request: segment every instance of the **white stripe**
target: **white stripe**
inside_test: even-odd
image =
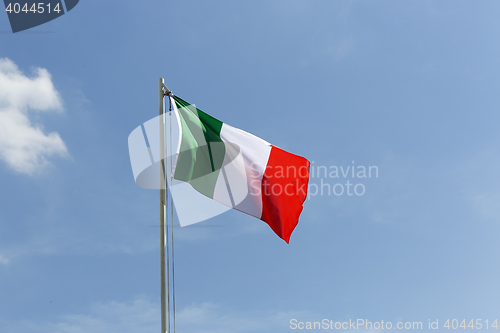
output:
[[[271,150],[271,146],[268,142],[242,130],[233,127],[224,123],[220,132],[220,136],[223,141],[239,146],[243,160],[241,164],[237,162],[231,164],[231,170],[230,174],[232,178],[229,183],[232,192],[242,193],[248,191],[246,197],[233,208],[258,218],[261,218],[262,212],[262,197],[261,190],[262,178],[266,168]],[[241,190],[241,186],[247,187]],[[216,188],[216,194],[218,193]]]
[[[244,159],[239,147],[239,146],[233,143],[224,142],[222,143],[212,143],[215,144],[225,144],[225,154],[221,169],[219,173],[213,196],[214,199],[232,208],[236,208],[248,195],[247,182],[245,170]]]
[[[179,133],[178,145],[176,151],[171,172],[171,176],[173,179],[175,171],[178,158],[180,150],[182,138],[182,128],[178,111],[175,101],[172,96],[169,96],[171,102],[173,106],[175,116],[177,120],[177,122]]]
[[[220,134],[221,139],[228,144],[226,147],[226,154],[221,171],[218,176],[213,199],[227,206],[231,207],[260,219],[262,214],[262,196],[261,192],[262,182],[262,178],[265,171],[271,150],[271,145],[267,142],[249,133],[231,126],[223,123]],[[176,152],[174,158],[174,163],[172,171],[172,177],[174,174],[180,150],[182,138],[182,129],[179,112],[174,99],[170,97],[172,102],[179,129],[179,140]],[[233,151],[231,144],[235,144],[239,147],[239,151]],[[227,178],[228,184],[226,184],[223,171]]]

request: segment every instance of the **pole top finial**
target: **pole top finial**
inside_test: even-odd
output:
[[[160,83],[160,88],[163,93],[164,96],[168,96],[172,94],[172,90],[171,92],[164,83],[164,79],[162,78],[159,79]]]

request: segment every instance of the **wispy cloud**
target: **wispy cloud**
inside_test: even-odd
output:
[[[158,331],[157,318],[160,313],[153,304],[143,298],[139,298],[134,301],[129,303],[112,302],[95,304],[91,307],[89,312],[85,314],[79,314],[65,315],[55,322],[26,322],[16,323],[4,321],[3,328],[12,333],[22,332],[33,330],[42,333],[86,333],[90,332],[97,333],[111,333],[153,332]]]
[[[498,168],[500,165],[500,151],[495,148],[487,147],[489,148],[477,149],[476,154],[465,159],[467,161],[461,167],[457,173],[461,180],[462,194],[468,201],[482,219],[496,221],[500,220],[500,209],[498,203],[500,199],[500,177],[498,174]]]
[[[253,332],[259,332],[264,331],[268,323],[268,317],[263,320],[260,318],[253,318],[234,313],[234,311],[227,311],[214,304],[208,303],[190,306],[182,310],[179,314],[179,323],[184,326],[189,327],[188,331],[208,333]]]
[[[156,332],[160,330],[160,304],[152,302],[145,296],[141,296],[130,302],[116,302],[116,301],[97,303],[91,306],[86,314],[72,314],[60,316],[59,320],[42,322],[27,322],[15,323],[0,319],[0,330],[12,333],[23,333],[27,331],[35,330],[39,333],[115,333]],[[256,311],[244,311],[208,302],[189,305],[177,311],[176,320],[176,331],[183,332],[212,333],[249,333],[253,332],[268,333],[287,331],[293,329],[291,324],[301,322],[301,327],[307,323],[322,322],[324,318],[347,326],[351,318],[355,323],[357,319],[351,316],[345,316],[341,318],[332,318],[307,310],[280,310],[260,309]],[[369,329],[362,325],[356,330],[363,333],[380,332],[380,329]],[[346,332],[351,329],[335,329],[340,332]],[[402,319],[398,318],[392,321],[394,325]]]
[[[55,155],[64,156],[68,154],[66,146],[57,132],[45,134],[41,125],[33,123],[29,116],[29,112],[36,111],[62,111],[62,101],[52,82],[50,73],[46,69],[40,68],[35,69],[32,77],[25,76],[14,62],[6,58],[0,58],[0,158],[11,168],[19,173],[31,175],[49,164],[48,157]]]
[[[111,302],[94,304],[86,314],[65,315],[55,322],[35,323],[31,322],[18,323],[0,322],[0,328],[6,328],[8,332],[15,333],[28,331],[33,329],[40,333],[116,333],[155,332],[160,330],[160,316],[159,305],[148,300],[144,297],[139,297],[131,302]],[[211,303],[203,303],[185,307],[177,313],[176,328],[180,332],[217,333],[264,332],[272,332],[288,330],[290,319],[300,317],[314,318],[308,312],[274,312],[255,314],[239,312]]]
[[[0,264],[4,264],[5,265],[9,264],[9,259],[5,258],[4,256],[0,255]]]

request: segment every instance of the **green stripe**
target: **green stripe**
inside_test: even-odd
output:
[[[173,97],[177,107],[182,129],[182,134],[179,154],[174,175],[175,179],[188,182],[199,192],[213,199],[215,187],[224,158],[225,154],[225,145],[220,137],[220,133],[223,123],[205,113],[178,97]]]
[[[209,115],[198,109],[196,109],[197,115],[200,118],[204,125],[211,129],[216,136],[220,136],[220,132],[222,128],[223,123],[217,119]],[[184,107],[190,107],[194,110],[195,110],[194,106],[176,96],[173,97],[176,103],[178,109],[180,109]]]

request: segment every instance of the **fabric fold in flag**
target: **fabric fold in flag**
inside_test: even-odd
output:
[[[291,235],[298,222],[307,194],[310,164],[307,159],[287,152],[251,134],[221,122],[178,97],[171,95],[170,97],[178,123],[180,137],[172,170],[172,178],[189,183],[198,192],[225,205],[260,219],[267,223],[276,234],[288,243]]]

